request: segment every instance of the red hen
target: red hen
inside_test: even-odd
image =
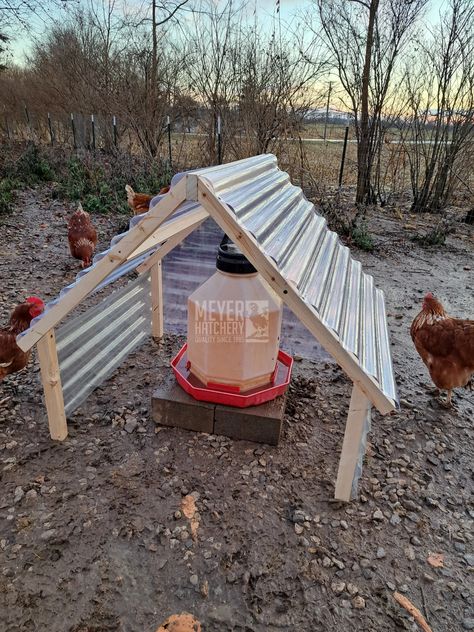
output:
[[[127,201],[130,207],[136,215],[148,212],[149,210],[150,203],[154,196],[140,193],[136,193],[131,186],[127,184],[125,188],[127,195]],[[169,191],[170,187],[166,186],[159,190],[158,196],[165,194]]]
[[[447,400],[440,402],[447,407],[451,406],[452,390],[457,387],[467,386],[470,382],[474,371],[474,321],[454,318],[448,316],[442,305],[432,294],[428,293],[425,297],[422,310],[413,321],[410,331],[412,339],[418,352],[427,368],[434,383],[438,389],[447,390]]]
[[[92,261],[92,257],[97,243],[97,233],[91,221],[89,213],[84,211],[80,203],[77,211],[70,217],[69,224],[68,238],[71,254],[73,257],[82,261],[82,267],[85,268],[91,265]]]
[[[32,319],[36,317],[42,313],[44,309],[44,304],[42,300],[36,297],[29,297],[25,302],[18,305],[13,311],[10,317],[9,324],[6,328],[0,329],[0,382],[6,376],[22,369],[29,363],[30,351],[24,353],[16,343],[16,336],[29,328]]]

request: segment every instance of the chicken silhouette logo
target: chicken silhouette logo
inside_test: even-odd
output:
[[[269,308],[268,301],[246,301],[245,335],[246,341],[253,342],[268,342],[269,336]]]

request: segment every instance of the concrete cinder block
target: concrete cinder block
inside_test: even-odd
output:
[[[245,408],[238,408],[197,401],[185,392],[178,384],[172,374],[165,377],[152,396],[152,415],[155,423],[167,426],[179,427],[185,429],[227,436],[236,439],[277,445],[279,441],[286,402],[286,394],[262,405]]]
[[[166,377],[157,389],[153,392],[152,399],[152,416],[155,423],[167,426],[179,427],[185,429],[200,432],[212,433],[214,428],[214,411],[215,405],[205,402],[200,402],[194,399],[185,392],[177,383],[173,375]]]
[[[286,395],[258,406],[243,408],[238,408],[216,405],[214,421],[214,433],[237,439],[277,445],[279,441],[286,400]]]

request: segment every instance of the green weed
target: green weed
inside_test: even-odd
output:
[[[354,226],[351,233],[352,241],[356,246],[362,250],[369,252],[373,252],[375,248],[375,244],[373,238],[369,232],[366,222],[362,221]]]

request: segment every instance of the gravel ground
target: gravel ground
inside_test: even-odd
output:
[[[473,534],[473,394],[459,389],[453,412],[442,409],[427,389],[429,378],[409,339],[409,326],[427,290],[439,295],[451,314],[474,317],[473,229],[461,224],[442,249],[424,249],[410,241],[417,220],[386,211],[369,215],[369,227],[380,249],[374,254],[356,253],[386,292],[395,368],[402,401],[401,413],[382,418],[376,412],[358,500],[346,505],[331,501],[352,384],[332,361],[304,359],[296,363],[287,405],[282,441],[278,448],[155,426],[150,417],[150,397],[182,340],[168,335],[158,344],[151,341],[134,354],[69,420],[70,435],[63,444],[49,440],[36,359],[26,371],[6,379],[0,388],[0,628],[5,631],[78,632],[152,632],[172,613],[192,611],[206,632],[339,631],[375,632],[419,629],[392,596],[397,589],[423,612],[434,632],[474,629],[472,573],[474,567]],[[33,292],[47,299],[72,279],[79,266],[68,255],[65,219],[72,208],[51,200],[47,189],[22,192],[16,213],[8,217],[0,233],[1,315],[4,323],[11,306]],[[97,217],[102,249],[124,218]],[[191,495],[198,513],[190,520],[181,503]]]

